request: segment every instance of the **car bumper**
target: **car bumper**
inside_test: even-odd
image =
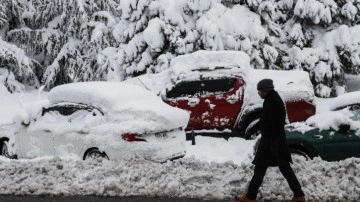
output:
[[[147,142],[128,142],[126,148],[120,148],[116,149],[112,148],[108,148],[103,150],[108,156],[110,160],[119,161],[124,160],[135,157],[143,158],[157,162],[164,162],[175,159],[180,158],[184,156],[186,152],[185,144],[186,140],[186,135],[184,130],[176,130],[172,131],[166,132],[166,138],[162,137],[157,137],[154,135],[150,135],[145,138]]]

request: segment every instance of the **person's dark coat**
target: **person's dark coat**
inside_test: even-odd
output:
[[[283,102],[280,96],[276,91],[272,90],[265,96],[263,106],[263,111],[262,115],[260,119],[260,126],[261,138],[252,164],[263,166],[279,166],[289,164],[287,163],[292,162],[290,153],[288,147],[284,128],[286,115],[285,107]]]

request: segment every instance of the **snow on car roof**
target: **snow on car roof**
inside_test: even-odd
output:
[[[258,105],[263,102],[259,96],[257,92],[257,83],[264,78],[268,78],[273,80],[275,89],[280,95],[284,101],[303,99],[305,98],[311,101],[314,97],[314,93],[313,89],[308,73],[304,71],[298,70],[287,70],[289,71],[281,70],[265,70],[253,69],[245,75],[247,84],[245,91],[245,98],[251,100],[254,104]]]
[[[177,81],[192,80],[198,80],[202,76],[215,78],[225,76],[233,76],[235,75],[243,77],[247,85],[245,93],[245,96],[256,103],[260,104],[262,101],[257,94],[256,86],[261,79],[268,78],[273,79],[275,88],[280,94],[284,100],[293,100],[307,98],[312,101],[314,94],[314,90],[307,72],[300,70],[265,70],[253,69],[250,67],[250,63],[248,55],[240,51],[198,51],[191,54],[176,57],[171,61],[170,68],[157,74],[148,74],[129,79],[124,82],[142,86],[158,94],[165,93],[165,90],[171,88]]]
[[[252,67],[250,67],[250,60],[249,56],[245,53],[241,51],[210,51],[200,50],[193,53],[185,55],[179,56],[173,59],[170,64],[170,68],[171,68],[176,77],[182,74],[186,74],[192,71],[197,70],[213,70],[217,68],[229,68],[233,70],[231,71],[245,72]]]
[[[171,88],[173,84],[171,83],[177,80],[194,80],[198,79],[200,75],[206,75],[214,78],[218,76],[225,76],[230,74],[234,75],[242,75],[251,69],[249,56],[245,53],[240,51],[210,51],[200,50],[193,53],[176,57],[171,61],[169,69],[168,69],[156,74],[148,74],[129,79],[123,82],[145,87],[157,94],[164,93],[166,89]]]
[[[254,69],[250,71],[249,71],[247,75],[248,79],[249,82],[256,87],[258,82],[263,79],[266,78],[272,79],[274,83],[275,89],[275,90],[280,91],[296,91],[294,92],[304,91],[308,92],[312,95],[314,95],[312,84],[310,81],[308,73],[304,71],[300,70],[290,70],[286,71],[282,70],[264,70]]]
[[[61,102],[67,102],[80,103],[109,108],[110,109],[116,106],[123,108],[129,106],[133,107],[133,102],[142,102],[146,97],[146,101],[150,101],[161,102],[159,98],[152,93],[142,88],[133,85],[120,83],[116,82],[80,82],[78,83],[72,83],[58,86],[54,88],[49,92],[48,97],[49,101],[54,104]]]
[[[346,93],[335,98],[330,101],[328,105],[330,110],[335,110],[335,109],[343,107],[349,105],[356,104],[360,103],[360,91],[354,91],[356,92],[352,92]]]

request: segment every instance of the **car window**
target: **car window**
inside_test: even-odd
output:
[[[81,120],[87,117],[88,116],[99,116],[103,115],[101,111],[95,108],[83,105],[61,105],[57,106],[53,106],[49,108],[43,110],[42,115],[42,117],[46,117],[50,120],[59,121],[66,121],[71,122],[77,120]]]
[[[167,92],[167,96],[168,98],[185,97],[192,97],[200,93],[201,86],[202,82],[200,81],[183,81],[185,82],[181,82],[169,91]]]
[[[222,78],[218,79],[204,79],[200,81],[185,81],[178,84],[172,89],[166,93],[168,98],[183,97],[192,97],[196,96],[212,94],[216,94],[220,93],[227,92],[234,88],[235,85],[237,80],[236,78]]]
[[[202,89],[202,94],[215,94],[227,92],[234,88],[237,79],[235,78],[223,78],[219,79],[213,79],[203,80],[202,82],[201,91]]]
[[[360,109],[360,105],[356,104],[352,104],[354,105],[350,105],[349,108],[351,111],[358,111]]]
[[[72,114],[78,110],[76,107],[70,106],[53,106],[55,107],[51,107],[43,110],[43,115],[50,113],[51,114],[57,114],[65,116],[68,116]]]
[[[343,109],[347,108],[351,111],[354,111],[360,109],[360,104],[351,104],[353,105],[348,105],[335,108],[334,111],[342,110]]]

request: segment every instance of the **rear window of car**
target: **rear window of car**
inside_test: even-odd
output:
[[[235,85],[237,80],[236,78],[220,78],[216,79],[203,79],[199,81],[185,81],[181,82],[169,91],[167,93],[167,98],[184,97],[191,97],[203,95],[210,95],[222,93],[227,92],[234,88]]]
[[[43,116],[47,113],[51,113],[56,112],[64,116],[69,116],[79,111],[86,111],[90,113],[96,113],[93,115],[97,115],[98,113],[103,114],[101,111],[93,107],[82,105],[76,105],[70,104],[72,105],[58,105],[47,108],[43,110],[42,115]]]
[[[220,93],[227,92],[234,88],[237,79],[235,78],[225,78],[221,79],[202,80],[202,87],[201,89],[203,94],[210,93],[215,94]]]
[[[196,95],[200,93],[201,85],[201,81],[185,81],[178,84],[173,88],[169,91],[167,92],[167,96],[168,98],[183,97],[191,97]]]

